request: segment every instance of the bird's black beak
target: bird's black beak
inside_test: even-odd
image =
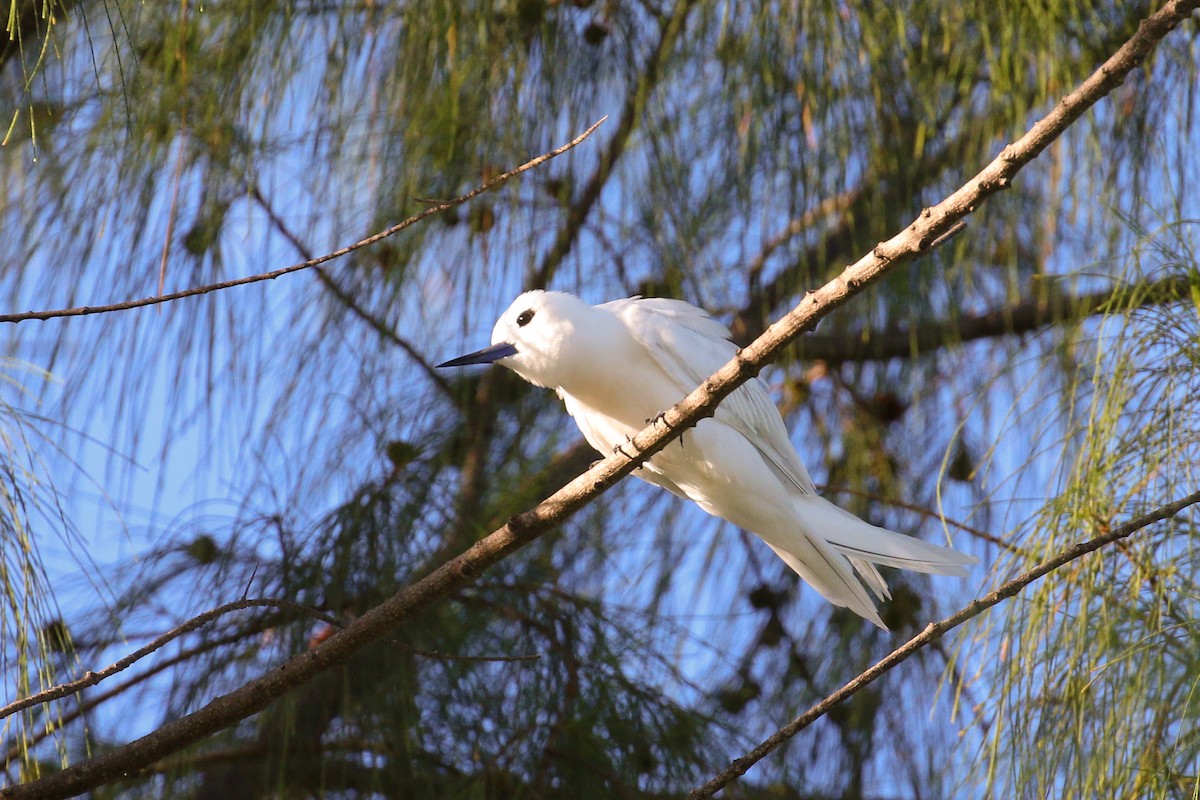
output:
[[[492,363],[500,359],[515,355],[518,351],[512,343],[503,342],[489,346],[478,351],[458,357],[437,365],[436,368],[453,367],[480,364],[487,364]]]

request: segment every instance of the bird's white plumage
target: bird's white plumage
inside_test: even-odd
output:
[[[672,381],[680,400],[735,356],[737,348],[729,339],[729,330],[701,309],[679,300],[630,298],[602,304],[599,308],[609,310],[623,322],[631,334]],[[811,477],[792,446],[782,419],[763,382],[755,376],[724,400],[716,412],[717,419],[731,426],[753,443],[779,477],[803,494],[816,494]]]
[[[636,474],[761,537],[786,563],[830,602],[845,607],[884,628],[868,589],[880,600],[890,596],[876,564],[938,574],[966,575],[964,566],[977,560],[952,550],[871,525],[818,496],[764,384],[756,378],[743,385],[723,401],[715,413],[651,458]],[[631,298],[592,306],[567,293],[535,291],[520,295],[498,321],[492,335],[493,347],[453,363],[493,361],[514,370],[531,383],[555,389],[589,443],[604,455],[642,429],[648,421],[683,398],[735,355],[727,328],[700,309],[679,300]]]

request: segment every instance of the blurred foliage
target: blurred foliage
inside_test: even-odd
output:
[[[696,0],[502,0],[498,2],[10,0],[0,70],[6,134],[0,156],[0,273],[10,309],[97,305],[264,271],[352,242],[564,142],[606,113],[610,118],[589,142],[494,193],[334,263],[322,271],[135,312],[15,326],[5,353],[38,369],[7,376],[0,414],[0,623],[4,702],[109,662],[195,613],[247,595],[293,600],[315,611],[259,610],[233,613],[81,695],[5,720],[6,781],[21,781],[128,740],[312,646],[358,615],[576,475],[592,459],[554,398],[496,369],[434,376],[431,364],[484,343],[494,317],[520,289],[550,285],[598,301],[636,293],[682,296],[723,316],[741,341],[961,183],[1124,41],[1151,5],[1061,2],[719,3]],[[970,219],[969,232],[823,321],[818,335],[853,343],[887,336],[915,343],[907,359],[807,361],[801,343],[769,378],[813,474],[856,514],[981,554],[985,563],[964,583],[892,574],[887,636],[818,601],[758,543],[630,480],[459,594],[261,714],[94,797],[677,797],[938,616],[1037,557],[1195,487],[1197,397],[1196,120],[1195,24],[1167,38],[1148,63]],[[977,796],[1192,797],[1200,783],[1193,693],[1199,672],[1194,531],[1182,518],[1064,571],[840,707],[722,796],[774,798]],[[1054,292],[1081,293],[1119,288],[1099,313],[1032,329],[999,329],[960,347],[960,320]],[[1190,279],[1193,297],[1151,292],[1156,280]],[[917,346],[916,330],[940,330],[937,347]],[[1011,543],[1012,553],[971,536],[972,528]]]

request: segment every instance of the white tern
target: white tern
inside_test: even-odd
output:
[[[886,630],[867,588],[880,600],[891,597],[876,564],[941,575],[965,576],[975,557],[869,524],[818,495],[809,474],[790,441],[782,418],[761,379],[753,378],[725,399],[712,417],[702,420],[633,473],[640,478],[691,500],[707,512],[760,536],[776,554],[829,602],[848,609]],[[495,363],[511,369],[530,383],[555,390],[590,445],[605,456],[644,428],[648,422],[683,398],[737,353],[728,329],[702,310],[681,300],[628,298],[593,306],[568,293],[537,290],[521,294],[495,323],[490,347],[437,365],[443,367]]]

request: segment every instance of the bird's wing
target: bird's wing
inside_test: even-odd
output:
[[[600,305],[620,318],[633,336],[678,387],[680,400],[735,356],[737,348],[729,339],[728,329],[701,309],[679,300],[656,298],[629,298]],[[771,400],[765,383],[756,377],[745,383],[719,405],[714,418],[732,427],[753,443],[776,474],[786,483],[806,494],[816,493],[810,476],[791,443],[779,411]]]
[[[603,415],[598,415],[586,407],[576,398],[560,389],[558,393],[564,404],[567,411],[575,420],[586,441],[603,456],[609,455],[615,445],[621,441],[622,434],[619,429],[613,427]],[[684,499],[689,499],[686,493],[652,464],[647,462],[633,472],[636,476],[652,484],[659,486]]]

